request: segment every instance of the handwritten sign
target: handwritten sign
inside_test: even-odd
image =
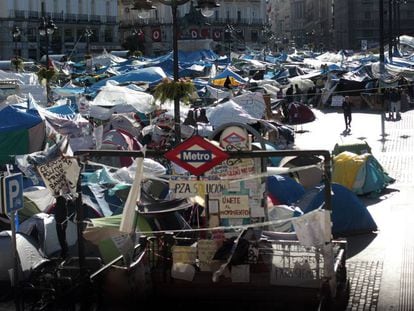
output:
[[[232,179],[242,178],[256,174],[256,170],[255,163],[253,159],[229,159],[218,165],[211,170],[205,173],[207,177],[211,175],[219,177],[224,177]]]
[[[192,197],[198,195],[203,196],[206,194],[220,194],[224,191],[228,189],[229,185],[228,181],[208,180],[191,181],[183,180],[169,180],[169,186],[173,193],[175,198],[185,198]]]
[[[220,218],[249,218],[250,216],[249,199],[248,195],[223,195],[220,200]]]
[[[70,193],[76,193],[77,182],[79,177],[80,169],[79,165],[75,159],[61,157],[43,165],[39,165],[37,168],[39,173],[44,181],[47,188],[55,195],[60,195]]]

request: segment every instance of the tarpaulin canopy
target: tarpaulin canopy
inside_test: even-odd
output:
[[[231,69],[227,68],[226,69],[211,79],[210,83],[215,86],[224,86],[227,77],[229,77],[231,84],[231,86],[238,86],[247,83],[246,79],[231,70]]]

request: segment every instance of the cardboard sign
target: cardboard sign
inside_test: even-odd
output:
[[[229,218],[249,218],[250,216],[249,199],[248,195],[225,195],[220,198],[220,219]]]
[[[45,183],[46,187],[55,195],[59,195],[71,193],[73,194],[76,193],[76,189],[80,171],[80,167],[75,159],[61,157],[59,158],[37,167],[38,171],[42,178]]]

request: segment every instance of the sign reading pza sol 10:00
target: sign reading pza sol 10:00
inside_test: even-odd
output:
[[[166,153],[165,157],[188,171],[192,174],[198,176],[225,160],[230,156],[228,154],[207,140],[200,136],[193,136]]]

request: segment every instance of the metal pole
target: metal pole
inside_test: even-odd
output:
[[[11,224],[12,238],[11,236],[12,244],[12,256],[14,257],[13,276],[13,280],[12,285],[14,292],[15,305],[16,311],[20,311],[21,310],[20,306],[19,291],[18,287],[19,279],[19,259],[17,251],[16,230],[15,220],[16,216],[16,212],[14,211],[13,211],[10,216]]]
[[[379,20],[380,26],[379,24],[380,31],[379,35],[380,55],[380,72],[383,73],[383,69],[385,57],[384,56],[384,8],[383,1],[385,0],[379,0]]]
[[[174,0],[173,0],[171,5],[172,11],[172,16],[173,38],[173,74],[174,82],[177,82],[179,80],[178,55],[178,38],[177,15],[177,5]],[[181,120],[180,115],[180,98],[176,97],[174,99],[174,119],[175,125],[174,129],[175,131],[175,145],[178,145],[181,141],[181,129],[180,124]]]
[[[398,20],[397,25],[397,43],[398,49],[400,44],[401,27],[400,11],[400,7],[401,3],[399,2],[398,1],[397,10],[397,22]]]
[[[380,77],[379,84],[381,90],[381,82],[384,71],[384,11],[383,0],[379,0],[379,24],[380,22],[379,29],[379,33],[380,55]],[[385,114],[384,99],[383,95],[381,99],[382,101],[381,122],[381,130],[382,140],[386,139],[385,138]]]
[[[389,49],[388,54],[389,52],[389,58],[390,62],[392,62],[392,58],[393,42],[393,23],[392,4],[392,0],[388,0],[388,17],[389,31],[388,35],[389,35],[388,45]]]
[[[393,36],[393,50],[396,51],[397,49],[397,39],[399,36],[398,29],[397,12],[397,0],[393,0],[393,27],[394,31]]]

